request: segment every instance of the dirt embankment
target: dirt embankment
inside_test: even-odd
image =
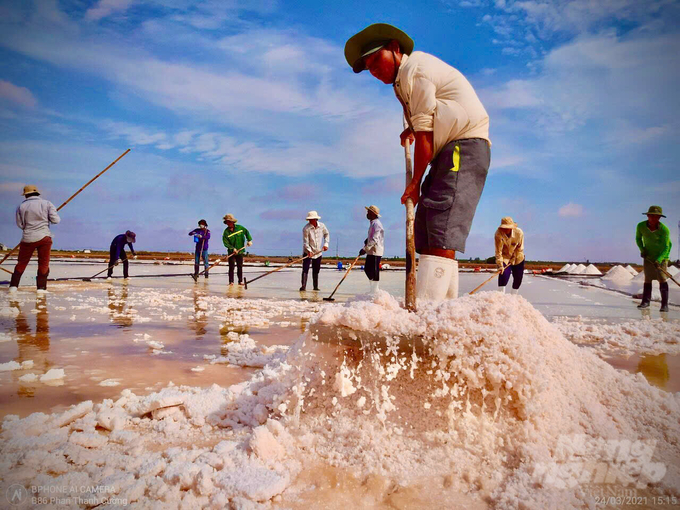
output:
[[[146,260],[193,261],[193,254],[186,252],[171,252],[137,251],[138,259]],[[53,250],[52,257],[106,259],[109,255],[108,251],[93,251],[89,253],[75,251]],[[247,262],[255,263],[268,261],[272,263],[284,263],[294,260],[286,256],[263,256],[255,254],[248,254],[246,258]],[[535,262],[527,261],[525,269],[539,271],[544,269],[557,270],[564,266],[569,261],[557,262]],[[474,269],[487,270],[495,268],[495,264],[490,264],[478,261],[471,261],[459,260],[459,267],[463,269]],[[323,258],[326,263],[335,264],[340,260],[345,265],[349,264],[353,259],[349,257],[338,257],[327,256]],[[393,267],[405,267],[405,259],[383,259],[383,264],[388,264]],[[603,274],[618,263],[600,263],[595,265]],[[221,256],[218,254],[212,254],[209,259],[214,260]],[[639,271],[643,268],[637,265],[633,265]]]

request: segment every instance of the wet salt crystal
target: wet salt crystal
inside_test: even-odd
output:
[[[0,365],[0,372],[17,370],[21,368],[21,366],[18,362],[14,361],[10,361]]]
[[[44,382],[43,383],[56,380],[63,379],[65,376],[65,371],[62,369],[58,369],[54,368],[51,369],[40,377],[40,382]]]
[[[34,361],[32,360],[26,360],[21,363],[21,369],[29,369],[33,368],[34,365]]]
[[[119,379],[106,379],[99,382],[99,386],[108,387],[117,386],[121,384]]]
[[[151,340],[152,341],[147,341],[147,345],[151,348],[154,349],[161,350],[164,348],[164,344],[163,343],[159,341],[155,341]]]
[[[357,407],[361,408],[364,407],[364,406],[366,402],[366,398],[365,396],[361,396],[357,401],[356,403]]]
[[[194,372],[201,372],[205,370],[205,367],[199,366],[189,369]]]
[[[425,402],[423,405],[423,406],[425,409],[429,409],[431,408],[431,404],[429,402]]]
[[[30,373],[19,377],[19,381],[26,382],[34,382],[38,380],[38,376],[36,374]]]

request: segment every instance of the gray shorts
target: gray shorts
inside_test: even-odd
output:
[[[477,206],[482,193],[490,164],[490,147],[486,140],[477,138],[452,141],[447,144],[432,162],[430,169],[421,186],[421,196],[417,207],[415,219],[415,250],[420,253],[424,248],[437,248],[464,252],[466,243]]]
[[[667,279],[667,275],[659,269],[651,262],[644,258],[643,267],[644,275],[644,279],[645,283],[649,283],[655,280],[661,282],[665,282]],[[668,258],[661,263],[661,268],[665,271],[667,271],[668,265]]]

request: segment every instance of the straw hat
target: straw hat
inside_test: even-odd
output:
[[[644,215],[657,215],[665,218],[666,217],[663,213],[662,208],[661,206],[653,205],[652,206],[651,205],[646,213],[641,213]]]
[[[226,214],[223,218],[224,222],[229,221],[236,223],[237,223],[237,219],[231,214]]]
[[[36,186],[34,185],[25,185],[23,189],[22,195],[24,196],[28,194],[35,193],[40,193]]]
[[[391,25],[382,23],[379,23],[370,25],[350,38],[346,43],[345,48],[345,56],[348,63],[353,69],[355,73],[359,73],[365,70],[364,58],[369,55],[376,52],[392,40],[396,39],[399,43],[404,54],[410,55],[413,50],[414,44],[413,40],[403,31]]]
[[[513,220],[512,218],[508,216],[509,217],[503,217],[501,220],[501,224],[498,228],[509,229],[514,229],[518,226],[517,225]]]
[[[307,212],[307,216],[306,218],[307,220],[311,220],[315,219],[317,220],[321,218],[315,210],[314,210]]]
[[[380,210],[377,206],[373,205],[371,205],[364,208],[372,212],[378,217],[380,217]]]

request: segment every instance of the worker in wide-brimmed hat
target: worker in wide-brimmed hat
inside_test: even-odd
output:
[[[434,300],[457,296],[458,268],[455,258],[455,251],[464,251],[471,225],[485,182],[490,162],[489,117],[471,85],[459,71],[435,57],[423,52],[413,51],[414,41],[398,28],[381,23],[371,25],[350,38],[345,45],[345,58],[356,74],[366,69],[383,83],[392,85],[401,104],[408,127],[401,134],[402,146],[407,140],[415,142],[415,152],[413,178],[400,199],[404,204],[410,198],[417,207],[414,230],[416,250],[420,254],[418,274],[451,274],[448,287],[436,279],[418,278],[416,292],[418,297]],[[421,181],[430,163],[431,168],[421,187]]]
[[[652,281],[657,280],[659,284],[661,299],[661,312],[668,312],[669,287],[667,280],[667,270],[672,244],[668,227],[661,222],[659,218],[664,217],[662,207],[653,204],[645,214],[648,220],[638,223],[636,230],[636,243],[643,259],[644,281],[642,300],[638,308],[649,308],[652,292]]]
[[[306,257],[303,261],[301,286],[299,291],[305,291],[307,283],[310,266],[312,267],[313,285],[313,290],[318,291],[319,290],[319,279],[318,281],[322,258],[322,252],[328,250],[330,239],[330,235],[328,229],[322,222],[318,221],[321,218],[315,209],[308,212],[306,219],[308,222],[303,229],[302,233],[303,241],[303,257]]]
[[[52,241],[52,234],[49,228],[49,224],[58,224],[60,220],[57,210],[52,203],[40,197],[40,193],[35,185],[26,185],[23,189],[24,200],[16,210],[16,224],[23,232],[19,248],[18,260],[11,278],[10,287],[10,292],[17,292],[21,278],[33,254],[37,249],[38,255],[37,288],[39,293],[45,293],[49,271],[49,266]]]
[[[223,234],[223,243],[227,251],[229,258],[229,285],[234,286],[234,269],[237,268],[238,285],[243,285],[243,268],[244,252],[245,248],[252,245],[252,237],[249,231],[243,226],[237,223],[237,219],[231,214],[226,214],[223,218],[223,222],[227,225]]]
[[[125,249],[126,244],[129,248],[135,260],[137,257],[133,245],[136,241],[136,234],[128,229],[124,234],[118,234],[112,241],[110,247],[110,253],[109,266],[107,274],[107,278],[112,278],[113,270],[114,266],[118,265],[119,258],[123,264],[123,275],[125,279],[129,278],[129,264]]]
[[[524,271],[525,260],[524,249],[524,234],[511,217],[503,217],[494,237],[495,245],[495,255],[497,268],[501,273],[498,278],[498,284],[504,293],[511,274],[513,278],[512,293],[517,294],[522,282]]]
[[[366,217],[370,223],[367,238],[364,243],[364,247],[360,250],[359,255],[366,255],[364,266],[364,271],[370,282],[371,287],[370,290],[371,294],[375,293],[378,289],[380,276],[380,265],[384,250],[384,229],[380,219],[380,210],[376,205],[366,206]]]

